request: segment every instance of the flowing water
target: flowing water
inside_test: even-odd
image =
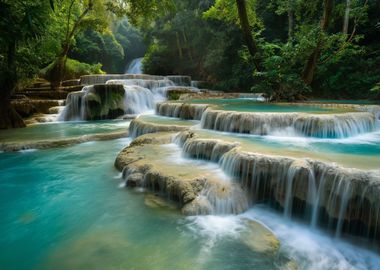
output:
[[[20,153],[0,153],[0,178],[0,229],[3,235],[0,239],[0,269],[189,269],[247,269],[253,266],[258,269],[285,269],[295,264],[301,269],[376,269],[380,262],[378,256],[370,252],[337,240],[333,240],[326,235],[290,222],[266,209],[255,208],[240,216],[210,216],[184,217],[178,211],[176,206],[139,190],[121,189],[119,185],[121,181],[119,172],[114,169],[113,162],[117,153],[130,142],[130,138],[104,142],[96,142],[80,144],[72,147]],[[261,232],[254,229],[247,220],[257,220],[270,228],[281,241],[280,251],[275,254],[266,251],[264,244],[257,244],[255,236],[251,242],[248,236],[257,235]],[[199,161],[184,160],[176,156],[167,156],[180,165]],[[218,170],[213,164],[208,170]]]
[[[143,58],[136,58],[135,60],[134,58],[128,66],[125,73],[128,74],[142,74],[142,62]]]
[[[156,107],[157,115],[142,115],[130,125],[129,121],[62,122],[36,125],[20,130],[0,132],[0,142],[15,142],[69,138],[83,135],[125,131],[129,126],[131,135],[150,132],[158,126],[167,132],[172,125],[181,130],[189,128],[197,137],[187,141],[178,134],[175,143],[147,147],[145,156],[162,170],[177,177],[204,176],[210,179],[196,199],[209,202],[211,215],[185,217],[180,212],[180,206],[142,188],[125,189],[121,174],[113,167],[117,153],[131,142],[130,138],[98,142],[88,142],[69,147],[8,153],[0,153],[0,232],[0,269],[260,269],[264,270],[277,269],[378,269],[380,258],[364,240],[351,237],[341,240],[346,210],[357,202],[362,212],[366,194],[375,190],[379,172],[380,148],[380,135],[377,118],[366,112],[359,113],[360,117],[326,119],[330,114],[357,111],[351,108],[308,105],[267,104],[247,99],[192,100],[196,107],[174,103]],[[104,89],[121,88],[124,94],[121,107],[125,113],[146,113],[154,108],[154,104],[165,99],[167,90],[176,85],[191,85],[191,78],[186,76],[169,76],[156,79],[109,79]],[[93,90],[95,86],[86,86],[83,91],[68,97],[66,109],[73,119],[82,119],[87,106],[82,97]],[[257,188],[267,180],[276,185],[274,194],[284,210],[275,212],[266,205],[252,204],[252,197],[265,196],[266,190]],[[296,187],[301,184],[302,192],[296,195],[308,203],[308,217],[300,221],[292,214]],[[321,214],[318,205],[326,201],[326,208],[335,219],[332,230],[317,230]],[[239,129],[237,125],[250,126],[252,115],[233,117],[242,113],[265,113],[264,117],[254,116],[254,122],[266,131],[254,132]],[[372,202],[368,217],[363,217],[364,221],[375,224],[375,237],[380,206]],[[141,73],[141,60],[136,59],[127,73]],[[298,124],[294,116],[316,115],[314,119]],[[331,125],[321,132],[312,128],[320,125],[321,119]],[[349,197],[356,192],[361,195],[358,201],[350,202]],[[211,128],[210,123],[214,125],[219,120],[221,126]],[[222,115],[217,110],[232,111]],[[281,115],[270,114],[279,112],[293,114]],[[205,103],[211,105],[213,110],[206,109]],[[351,183],[346,181],[346,176],[352,176]],[[324,188],[330,192],[326,198]],[[366,181],[368,188],[360,184]]]

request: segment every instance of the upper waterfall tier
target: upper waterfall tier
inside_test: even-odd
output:
[[[292,132],[296,135],[324,138],[341,138],[353,136],[374,131],[376,128],[377,122],[373,113],[367,112],[362,112],[335,114],[316,114],[294,113],[247,113],[226,111],[214,110],[208,110],[203,113],[201,124],[202,128],[228,132],[233,132],[259,135],[282,134],[286,135]]]
[[[219,131],[258,135],[300,136],[323,138],[344,138],[375,131],[378,127],[379,123],[378,118],[379,108],[375,106],[362,108],[358,107],[356,111],[352,112],[355,108],[350,108],[351,112],[328,113],[282,112],[249,112],[218,110],[212,108],[218,108],[217,104],[208,104],[205,100],[205,104],[195,103],[164,102],[156,104],[156,114],[170,117],[174,117],[184,119],[201,119],[201,128]],[[366,110],[368,111],[357,111],[358,109]]]
[[[175,76],[163,76],[143,74],[98,74],[96,75],[87,75],[81,76],[80,81],[81,84],[84,85],[104,84],[111,80],[128,80],[132,79],[145,80],[167,80],[172,81],[173,85],[182,86],[191,86],[191,77],[179,75]]]

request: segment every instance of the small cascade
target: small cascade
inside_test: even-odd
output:
[[[177,86],[191,86],[191,78],[190,76],[176,75],[169,75],[171,76],[166,76],[166,78],[172,81]]]
[[[66,102],[66,106],[59,116],[59,120],[64,121],[87,120],[113,119],[126,114],[137,114],[154,108],[153,97],[152,93],[148,89],[137,86],[129,86],[113,84],[105,84],[101,85],[92,85],[83,87],[82,91],[69,93]]]
[[[228,132],[251,134],[258,135],[285,134],[285,130],[292,129],[297,136],[305,136],[323,138],[342,138],[354,136],[364,133],[373,132],[377,126],[374,114],[369,112],[361,112],[338,114],[317,114],[317,115],[301,113],[246,113],[229,111],[207,110],[202,114],[201,124],[202,128]]]
[[[261,155],[242,151],[239,145],[211,139],[199,139],[193,132],[188,131],[176,134],[174,141],[182,147],[182,151],[187,157],[208,160],[219,163],[220,167],[238,183],[246,193],[246,199],[249,204],[265,202],[283,210],[285,217],[290,218],[294,216],[301,217],[313,227],[319,226],[326,227],[335,232],[337,237],[347,233],[363,236],[376,241],[380,241],[380,204],[378,200],[380,193],[380,176],[378,172],[368,172],[355,169],[348,169],[313,160]]]
[[[127,79],[125,80],[110,80],[105,83],[110,84],[120,84],[128,86],[138,86],[149,89],[152,92],[154,99],[156,102],[165,100],[166,98],[166,91],[167,87],[175,86],[174,85],[174,83],[170,80],[166,79],[160,80],[154,80],[132,79]]]
[[[147,88],[139,87],[141,86],[132,85],[130,86],[124,85],[125,93],[125,113],[128,114],[139,114],[149,110],[152,110],[154,107],[154,98],[152,93]]]
[[[217,181],[207,181],[205,185],[200,193],[197,198],[195,198],[193,203],[195,203],[202,206],[197,208],[196,214],[201,215],[208,214],[219,215],[238,214],[243,212],[247,210],[249,205],[245,191],[236,183],[229,181],[222,181],[224,180]]]
[[[322,138],[342,138],[354,136],[364,133],[371,132],[375,130],[376,126],[376,121],[374,115],[370,113],[343,113],[345,114],[327,115],[308,115],[304,117],[301,116],[296,118],[292,126],[297,132],[306,136]]]
[[[182,131],[187,129],[187,127],[185,126],[169,125],[163,125],[142,121],[137,118],[132,121],[129,126],[129,133],[130,137],[135,138],[145,134],[151,133],[175,131]]]
[[[133,59],[127,68],[125,73],[128,74],[142,74],[142,62],[143,58],[142,57],[140,58]]]
[[[241,93],[240,95],[239,93],[239,98],[243,99],[247,99],[251,100],[258,101],[262,102],[267,101],[267,98],[265,98],[265,94],[261,93]]]
[[[162,102],[156,104],[156,111],[155,109],[156,114],[163,116],[172,117],[188,120],[201,120],[203,114],[209,106],[206,104],[196,104],[178,103]]]

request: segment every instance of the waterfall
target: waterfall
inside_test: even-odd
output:
[[[176,75],[169,75],[171,76],[166,76],[166,78],[172,81],[177,86],[191,86],[191,78],[190,76]]]
[[[208,105],[206,104],[195,104],[179,103],[161,102],[163,103],[158,103],[156,104],[156,108],[155,110],[156,114],[169,117],[173,117],[188,120],[201,120],[202,116],[204,112],[208,107]]]
[[[133,59],[127,68],[125,73],[128,74],[142,74],[142,62],[143,58],[142,57],[140,58]]]
[[[166,87],[174,86],[174,83],[170,80],[166,79],[160,80],[154,80],[134,79],[120,79],[116,80],[110,80],[105,83],[110,84],[120,84],[128,86],[132,86],[135,85],[143,87],[149,89],[152,93],[155,101],[162,101],[166,99]]]
[[[141,121],[137,118],[132,121],[129,126],[129,133],[130,137],[135,138],[136,138],[142,135],[150,133],[163,132],[183,131],[184,130],[188,128],[186,126],[168,125],[163,125],[152,123]]]
[[[197,213],[198,215],[207,214],[221,215],[234,214],[238,214],[243,212],[247,210],[249,205],[245,191],[236,183],[230,181],[222,180],[220,181],[207,181],[204,187],[198,196],[195,200],[198,204],[205,206],[203,207],[199,207]]]
[[[136,85],[132,86],[113,84],[108,84],[104,85],[96,85],[86,86],[79,92],[73,92],[68,95],[65,108],[59,116],[59,120],[69,121],[76,120],[88,120],[113,119],[123,115],[124,114],[137,114],[154,109],[153,94],[147,89]]]
[[[228,132],[244,133],[258,135],[285,134],[285,130],[292,129],[297,136],[305,136],[323,138],[342,138],[359,135],[360,134],[374,131],[376,128],[376,120],[374,114],[369,112],[361,112],[338,114],[317,114],[317,115],[302,113],[248,113],[228,111],[211,110],[207,110],[202,114],[201,124],[202,128]]]
[[[369,172],[353,169],[349,169],[313,160],[261,155],[242,151],[239,144],[228,143],[218,140],[196,138],[197,134],[187,131],[176,135],[174,141],[182,147],[182,151],[187,157],[208,160],[219,163],[224,172],[231,176],[247,193],[246,198],[249,203],[265,202],[276,205],[282,209],[286,217],[298,216],[304,218],[313,227],[321,225],[334,230],[337,237],[347,232],[366,236],[370,239],[378,239],[380,230],[380,204],[378,200],[380,193],[380,175],[376,172]]]
[[[131,86],[124,85],[125,93],[125,113],[132,114],[139,114],[149,110],[152,110],[154,108],[153,95],[147,88],[140,87],[135,85]]]

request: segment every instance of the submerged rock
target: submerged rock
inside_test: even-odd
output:
[[[247,228],[243,231],[241,236],[242,242],[255,252],[264,253],[272,253],[272,254],[277,252],[280,246],[280,242],[277,238],[269,229],[265,227],[261,224],[255,221],[251,220],[246,220]]]

